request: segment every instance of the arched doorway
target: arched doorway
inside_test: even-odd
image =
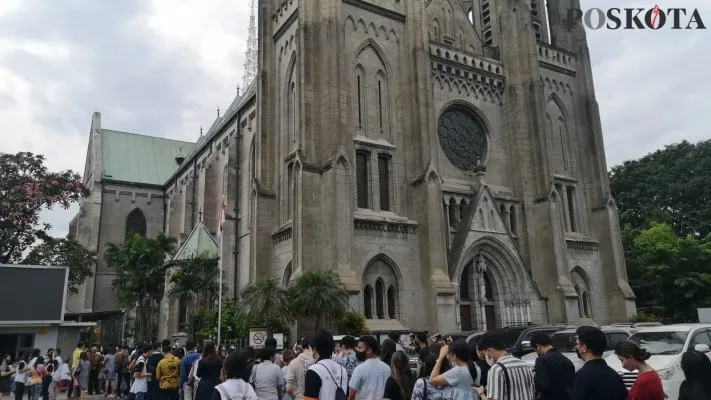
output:
[[[533,285],[530,277],[524,268],[521,261],[502,243],[493,238],[485,237],[472,244],[462,256],[459,266],[460,275],[455,278],[460,291],[457,297],[461,330],[493,330],[510,325],[522,325],[531,322],[531,302],[534,298]]]

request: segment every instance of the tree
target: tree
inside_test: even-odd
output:
[[[265,278],[259,278],[248,285],[242,292],[242,304],[249,316],[250,321],[254,324],[265,328],[271,332],[284,332],[295,319],[293,312],[293,304],[290,298],[289,293],[279,282],[277,279]]]
[[[315,330],[319,330],[322,320],[327,320],[340,318],[347,309],[348,305],[348,293],[336,273],[332,270],[325,270],[321,271],[311,271],[303,274],[296,278],[293,285],[290,289],[294,307],[298,316],[304,318],[315,317]]]
[[[52,227],[48,224],[40,224],[40,213],[45,207],[50,209],[58,205],[66,210],[72,203],[89,196],[90,192],[83,184],[80,176],[70,170],[59,172],[49,172],[44,164],[45,157],[27,152],[22,152],[15,154],[0,153],[0,264],[20,261],[27,248],[35,244],[41,233],[45,233]]]
[[[118,244],[112,243],[107,243],[104,257],[108,266],[116,272],[116,277],[113,283],[118,293],[119,303],[122,308],[136,309],[136,318],[134,322],[135,339],[149,341],[153,339],[157,333],[158,306],[164,294],[166,267],[165,260],[175,252],[176,240],[161,233],[154,239],[147,239],[138,234],[133,234],[123,243]]]
[[[692,235],[703,237],[711,233],[711,178],[711,139],[694,144],[685,141],[669,146],[636,160],[626,161],[621,165],[613,167],[610,174],[610,182],[611,190],[619,210],[620,224],[639,231],[650,227],[653,222],[668,223],[677,235],[683,236]]]
[[[172,273],[169,279],[171,286],[168,295],[174,299],[183,297],[191,305],[195,299],[199,307],[210,308],[219,295],[219,275],[218,260],[212,256],[206,251],[194,258],[178,262],[178,269]]]
[[[634,240],[636,255],[639,265],[635,265],[635,282],[647,297],[647,305],[661,309],[663,317],[676,321],[691,322],[697,320],[696,307],[711,307],[711,234],[701,240],[691,235],[679,238],[669,224],[655,224],[650,228],[639,233]]]
[[[69,293],[76,294],[80,285],[88,278],[93,277],[92,267],[96,265],[97,257],[96,253],[85,248],[77,240],[68,237],[61,239],[53,238],[49,236],[44,232],[40,231],[38,236],[44,241],[32,249],[22,261],[21,264],[30,265],[68,266],[69,270],[68,289]]]
[[[221,339],[227,341],[246,341],[249,335],[250,323],[248,314],[243,310],[237,307],[233,299],[223,298],[222,312]],[[211,309],[199,308],[192,319],[192,327],[194,332],[194,336],[200,340],[213,339],[217,337],[217,329],[218,309]]]
[[[364,316],[357,311],[353,310],[354,311],[345,312],[342,316],[338,324],[338,330],[339,334],[351,335],[357,337],[365,334],[369,334],[370,332],[366,324],[366,320]]]

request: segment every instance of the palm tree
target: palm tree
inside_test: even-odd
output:
[[[168,294],[171,299],[182,299],[185,303],[185,320],[187,325],[191,321],[194,314],[193,305],[194,300],[197,306],[208,309],[212,307],[219,294],[219,275],[218,260],[210,255],[207,250],[193,258],[179,261],[177,270],[171,274],[169,279],[170,283],[170,288]]]
[[[322,320],[327,320],[333,318],[338,318],[348,309],[348,293],[337,274],[331,270],[325,270],[323,271],[312,271],[304,273],[297,278],[290,289],[290,292],[297,315],[304,318],[315,317],[315,330],[319,329]]]
[[[295,319],[292,312],[292,303],[289,298],[289,293],[280,283],[277,279],[265,278],[260,278],[249,284],[242,292],[242,305],[246,310],[252,323],[258,325],[262,325],[270,331],[274,332],[282,330],[289,326]]]

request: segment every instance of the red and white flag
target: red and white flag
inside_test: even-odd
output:
[[[226,202],[224,198],[223,197],[221,204],[220,213],[219,232],[222,233],[224,229],[225,216],[226,210]]]

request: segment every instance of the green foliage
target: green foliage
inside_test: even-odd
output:
[[[43,242],[32,249],[22,261],[21,264],[30,265],[69,266],[68,292],[74,294],[78,293],[78,288],[88,278],[93,276],[92,268],[96,263],[97,257],[96,253],[85,248],[76,240],[72,238],[68,238],[60,239],[51,237],[40,231],[38,236]]]
[[[180,261],[175,272],[172,273],[169,280],[170,284],[169,295],[172,299],[183,297],[190,299],[196,299],[202,307],[207,307],[214,303],[219,295],[219,268],[217,259],[211,257],[207,251],[194,258],[186,260]]]
[[[634,239],[632,250],[634,255],[633,282],[645,300],[645,306],[662,309],[662,316],[677,321],[695,321],[697,317],[696,308],[711,306],[711,235],[701,239],[692,236],[682,237],[677,236],[669,224],[655,224],[650,228],[639,233]]]
[[[0,264],[21,261],[26,251],[52,227],[48,223],[41,224],[39,219],[42,209],[57,206],[67,209],[71,204],[89,196],[89,189],[85,187],[80,176],[72,171],[49,172],[44,164],[45,156],[24,152],[14,154],[0,153]]]
[[[348,308],[348,294],[336,273],[332,270],[320,270],[307,272],[297,277],[290,289],[290,292],[296,314],[300,317],[305,318],[314,317],[315,321],[315,330],[320,329],[320,325],[323,320],[339,319]]]
[[[659,321],[659,318],[655,315],[647,313],[643,311],[639,311],[638,314],[630,318],[630,322],[635,323],[651,322],[655,322]]]
[[[338,330],[339,334],[350,335],[357,337],[365,334],[369,334],[370,332],[366,325],[366,320],[364,316],[358,312],[353,310],[354,311],[345,312],[340,319],[338,323]]]
[[[222,325],[221,340],[247,340],[249,335],[250,321],[246,312],[238,307],[231,299],[223,299],[222,308]],[[197,310],[193,319],[193,327],[196,338],[200,341],[207,339],[213,339],[217,337],[217,330],[218,310],[201,308]]]
[[[251,322],[257,326],[264,327],[273,332],[279,332],[285,330],[289,325],[295,321],[295,317],[293,313],[293,304],[290,298],[289,293],[276,279],[264,278],[259,278],[248,285],[242,292],[242,304],[249,316]]]
[[[112,285],[117,289],[120,307],[136,310],[136,318],[134,322],[134,339],[141,341],[150,341],[157,335],[158,306],[164,294],[166,268],[165,261],[170,255],[175,254],[176,240],[162,233],[154,239],[147,239],[138,234],[133,234],[124,242],[119,244],[111,243],[107,244],[104,256],[108,266],[116,272],[116,277]]]
[[[711,139],[693,145],[686,141],[671,145],[639,159],[625,162],[621,165],[613,167],[610,174],[610,187],[619,210],[620,224],[639,231],[650,227],[653,222],[667,223],[678,236],[692,235],[703,237],[711,233],[711,160]]]

